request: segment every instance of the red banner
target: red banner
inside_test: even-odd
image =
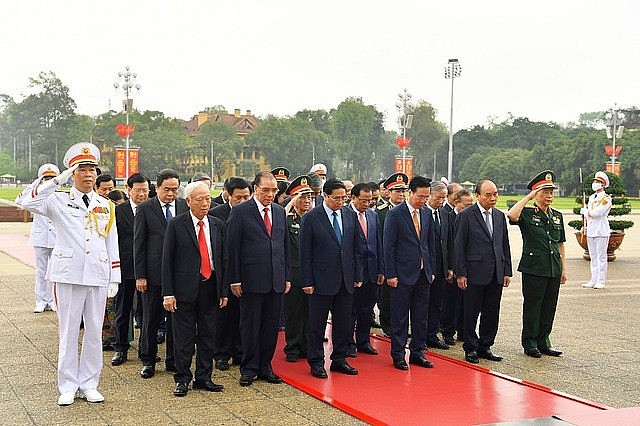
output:
[[[606,162],[605,165],[605,171],[620,176],[621,168],[621,163],[616,161],[615,165],[610,162]]]
[[[405,156],[404,161],[404,171],[403,168],[403,156],[395,156],[395,172],[400,172],[405,173],[410,180],[413,176],[413,156]]]
[[[115,171],[115,179],[125,179],[132,174],[138,173],[139,169],[139,148],[129,148],[129,173],[127,174],[125,173],[126,167],[126,148],[116,148]]]

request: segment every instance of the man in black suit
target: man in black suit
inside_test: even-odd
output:
[[[270,172],[259,172],[254,181],[254,198],[236,206],[231,211],[228,223],[227,245],[229,252],[228,280],[234,295],[240,299],[240,324],[243,355],[240,369],[241,375],[240,386],[250,386],[256,378],[272,383],[280,383],[281,379],[272,370],[271,362],[275,351],[283,296],[290,288],[289,242],[286,232],[285,209],[273,202],[278,190],[276,179]]]
[[[127,180],[127,189],[129,196],[128,200],[116,207],[115,211],[118,234],[118,241],[121,263],[122,282],[115,298],[116,316],[116,342],[114,346],[115,353],[110,364],[114,366],[120,365],[128,359],[129,339],[129,332],[130,318],[134,296],[136,289],[136,282],[134,272],[133,244],[134,232],[134,219],[138,205],[147,200],[149,192],[149,178],[139,173],[134,173]]]
[[[218,219],[207,214],[211,204],[210,190],[203,181],[195,181],[185,186],[185,198],[190,210],[176,217],[168,223],[164,240],[162,264],[162,291],[164,308],[171,313],[173,334],[175,372],[174,379],[176,384],[173,392],[176,397],[185,396],[193,376],[191,372],[191,361],[197,346],[195,377],[192,388],[215,392],[223,391],[223,386],[212,382],[213,357],[217,310],[227,305],[228,288],[223,285],[224,267],[227,257],[224,235],[225,231],[223,223]]]
[[[178,174],[174,170],[164,169],[157,175],[157,196],[139,205],[134,219],[134,269],[137,290],[142,292],[143,310],[143,323],[141,329],[141,346],[140,355],[143,366],[140,375],[144,378],[151,378],[155,373],[155,366],[158,348],[156,337],[159,321],[163,311],[161,271],[162,252],[165,232],[167,223],[174,217],[187,211],[187,207],[184,200],[176,198],[180,183]],[[167,323],[166,354],[165,364],[168,371],[173,370],[173,347],[171,325]]]
[[[430,186],[430,196],[426,206],[434,221],[436,248],[435,278],[430,288],[427,328],[427,346],[439,349],[449,349],[448,345],[440,340],[438,336],[441,324],[442,308],[446,287],[453,286],[453,243],[452,228],[450,222],[450,215],[442,207],[446,198],[447,188],[443,182],[433,181]]]
[[[229,370],[229,362],[232,358],[235,364],[240,365],[242,357],[242,348],[240,332],[240,318],[239,301],[237,297],[231,293],[228,297],[228,302],[226,308],[218,310],[217,317],[217,324],[214,345],[214,357],[216,368],[220,370]],[[215,207],[209,211],[209,214],[221,220],[226,229],[229,216],[232,208],[243,202],[248,200],[251,196],[249,183],[245,179],[238,177],[232,177],[225,181],[225,186],[229,196],[228,202]]]
[[[447,191],[446,200],[442,208],[445,211],[449,213],[453,212],[455,205],[455,201],[457,193],[462,189],[461,185],[457,183],[454,182],[447,184],[446,189]]]
[[[481,180],[476,186],[477,203],[459,213],[457,218],[454,244],[457,284],[464,292],[464,325],[465,341],[463,345],[466,360],[471,363],[478,363],[480,358],[496,361],[503,360],[500,356],[493,354],[490,348],[494,343],[498,328],[500,303],[503,288],[509,285],[512,274],[511,257],[505,215],[494,207],[498,198],[497,186],[489,180]],[[476,333],[476,328],[479,314],[480,316],[479,337]]]
[[[324,367],[324,354],[323,341],[329,310],[332,315],[332,336],[333,348],[330,370],[350,375],[358,375],[358,370],[349,365],[345,358],[349,349],[349,344],[353,331],[350,321],[354,289],[362,285],[362,257],[361,252],[362,242],[358,227],[357,216],[351,208],[344,206],[346,198],[346,188],[342,182],[334,178],[329,178],[323,186],[324,202],[303,216],[300,229],[300,253],[302,290],[309,295],[309,332],[307,360],[311,368],[311,373],[314,377],[327,378],[328,376]]]
[[[230,178],[226,178],[223,184],[223,188],[220,194],[214,198],[212,200],[212,207],[214,207],[217,205],[222,205],[228,202],[229,194],[227,189],[227,185]]]

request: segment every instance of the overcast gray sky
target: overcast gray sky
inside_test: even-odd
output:
[[[257,115],[290,115],[302,109],[331,109],[348,96],[358,96],[387,114],[387,128],[395,130],[397,93],[406,87],[416,100],[424,99],[437,107],[439,119],[448,125],[451,83],[443,77],[448,58],[459,58],[463,75],[454,82],[454,131],[487,121],[488,116],[504,119],[508,112],[535,120],[563,122],[577,121],[580,113],[611,108],[616,101],[621,108],[640,104],[640,0],[438,1],[256,1],[110,1],[0,0],[0,92],[16,97],[28,91],[28,79],[43,70],[53,70],[70,89],[80,113],[92,115],[119,108],[123,95],[111,85],[126,64],[136,72],[142,89],[135,98],[135,107],[162,111],[168,116],[187,119],[206,106],[221,104],[230,109],[250,109]]]

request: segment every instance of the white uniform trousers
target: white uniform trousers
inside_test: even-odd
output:
[[[35,273],[35,291],[36,305],[44,305],[45,307],[48,305],[53,308],[53,287],[51,282],[45,278],[48,264],[53,249],[44,247],[34,246]]]
[[[79,389],[97,389],[99,379],[103,364],[102,343],[102,328],[108,288],[104,287],[61,283],[56,283],[54,288],[59,324],[58,387],[60,392],[75,392]],[[84,317],[84,333],[80,358],[78,360],[78,343],[80,324]]]
[[[591,276],[590,283],[597,285],[605,285],[607,266],[607,251],[609,236],[599,236],[597,237],[587,237],[587,241],[589,253],[591,259],[590,264]]]

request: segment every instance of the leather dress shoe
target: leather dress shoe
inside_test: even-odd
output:
[[[536,348],[532,348],[534,349],[525,349],[524,351],[526,355],[535,358],[540,358],[541,356],[541,352]]]
[[[113,357],[111,361],[111,365],[113,366],[117,366],[123,364],[127,359],[127,353],[125,352],[117,351]]]
[[[485,349],[487,350],[478,350],[477,353],[478,357],[493,361],[500,361],[504,358],[503,357],[493,354],[491,350],[489,349]]]
[[[410,356],[409,359],[409,363],[412,364],[417,365],[421,367],[428,368],[433,368],[433,364],[424,357],[418,356]]]
[[[405,360],[403,359],[399,360],[395,361],[394,359],[393,364],[396,369],[405,371],[409,369],[409,367]]]
[[[229,369],[229,364],[228,360],[224,360],[222,359],[220,360],[216,360],[215,363],[216,369],[223,371]]]
[[[144,365],[140,373],[140,376],[145,379],[153,377],[155,373],[155,366],[151,365]]]
[[[558,356],[562,355],[563,352],[552,348],[540,348],[539,351],[543,354],[550,356],[558,357]]]
[[[329,376],[328,375],[324,367],[322,366],[311,366],[311,375],[317,378],[325,379]]]
[[[449,346],[441,341],[439,340],[435,342],[429,342],[427,343],[427,347],[432,348],[440,349],[444,350],[449,349]]]
[[[205,390],[211,392],[220,392],[224,389],[224,385],[216,384],[210,380],[208,381],[203,382],[195,381],[193,383],[193,389],[198,389]]]
[[[345,355],[347,357],[353,357],[353,358],[357,357],[357,353],[355,348],[348,350]]]
[[[177,397],[182,397],[187,395],[188,391],[188,384],[186,383],[180,383],[180,382],[175,384],[175,387],[173,391],[173,395]]]
[[[358,347],[357,350],[358,352],[365,353],[371,355],[378,355],[378,351],[370,344],[366,344],[366,345]]]
[[[330,371],[338,372],[343,374],[350,375],[357,375],[359,371],[355,368],[351,366],[345,361],[343,362],[332,362],[330,366]]]
[[[258,375],[258,379],[263,380],[269,383],[276,384],[281,383],[282,379],[272,371],[266,373],[262,373]]]
[[[444,338],[444,343],[450,346],[455,346],[456,342],[456,340],[452,337],[448,337]]]
[[[285,360],[288,362],[296,362],[299,360],[299,356],[296,354],[289,353],[291,354],[287,354]]]
[[[239,381],[240,385],[244,387],[250,386],[253,382],[254,381],[254,377],[249,375],[241,375],[241,377]]]
[[[474,351],[473,351],[465,354],[465,360],[470,363],[477,364],[479,363],[479,359],[478,354]]]

